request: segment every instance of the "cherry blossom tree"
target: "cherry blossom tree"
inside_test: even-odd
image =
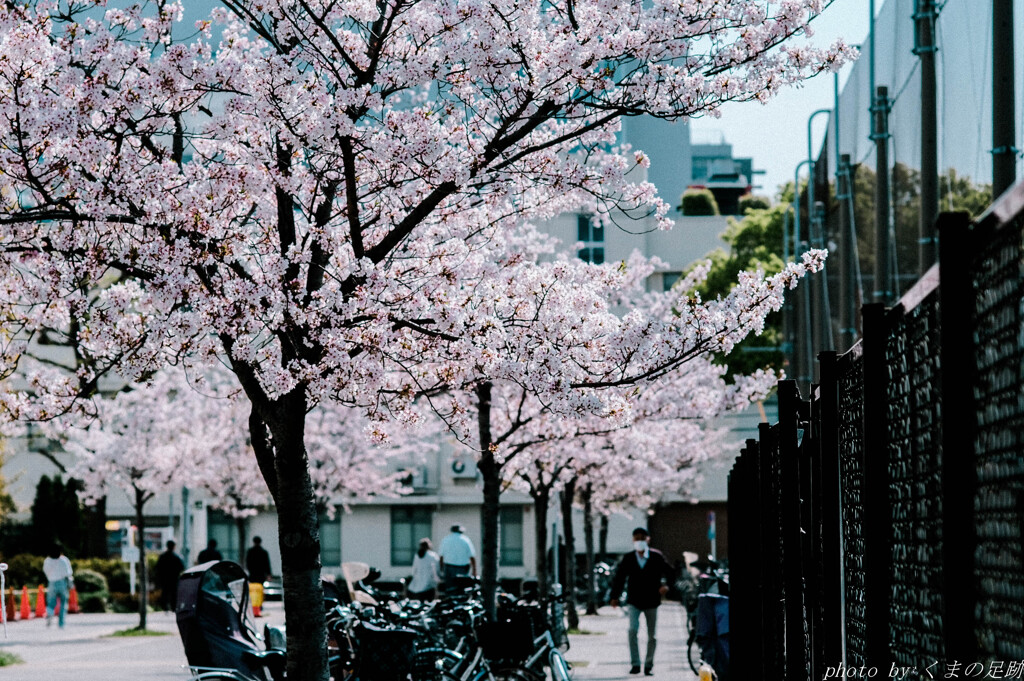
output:
[[[0,286],[3,373],[22,372],[32,391],[6,394],[0,402],[6,418],[45,419],[83,405],[80,399],[111,371],[136,382],[177,357],[226,355],[251,405],[249,428],[253,450],[279,512],[287,609],[289,679],[324,681],[328,676],[320,589],[317,514],[305,438],[306,414],[317,404],[336,399],[402,420],[418,390],[386,367],[396,355],[413,374],[415,361],[460,338],[458,329],[486,327],[450,303],[466,285],[499,275],[501,268],[470,272],[467,263],[498,262],[523,223],[583,209],[599,215],[652,212],[661,222],[668,207],[651,187],[626,171],[647,162],[642,152],[615,144],[620,117],[646,114],[671,119],[712,112],[724,101],[768,99],[779,88],[840,64],[850,53],[842,43],[825,50],[787,43],[825,3],[819,0],[642,3],[442,0],[268,0],[224,0],[194,36],[179,40],[172,29],[182,5],[162,0],[106,10],[100,0],[39,0],[0,7],[0,175],[3,187]],[[46,329],[60,329],[92,359],[71,375],[27,360],[25,346]],[[544,389],[566,396],[577,384],[556,382]],[[590,375],[595,391],[612,379]],[[462,359],[486,365],[486,356]]]
[[[190,410],[177,403],[192,398],[192,390],[174,372],[161,372],[152,378],[150,385],[140,385],[116,394],[113,398],[97,400],[98,412],[86,426],[80,428],[68,418],[63,433],[64,447],[76,456],[71,473],[83,483],[82,496],[87,503],[106,496],[110,492],[118,490],[126,494],[134,509],[140,555],[139,566],[139,629],[146,630],[148,599],[148,572],[145,553],[145,505],[158,494],[169,490],[181,483],[188,468],[185,462],[196,459],[192,439],[182,436],[187,433]]]

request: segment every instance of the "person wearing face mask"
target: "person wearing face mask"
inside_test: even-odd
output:
[[[643,670],[646,676],[653,675],[653,665],[656,646],[656,635],[657,609],[674,575],[673,570],[661,552],[648,546],[650,535],[645,528],[639,527],[633,530],[634,551],[624,555],[617,566],[610,591],[615,596],[609,601],[613,608],[619,605],[617,596],[626,588],[625,608],[629,618],[628,637],[631,662],[630,674],[639,674],[641,669],[638,637],[640,616],[644,617],[648,638]]]

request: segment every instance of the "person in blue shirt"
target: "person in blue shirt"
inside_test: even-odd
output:
[[[443,539],[439,549],[439,553],[442,579],[450,585],[455,578],[462,575],[469,575],[475,578],[477,573],[475,549],[471,540],[465,536],[464,527],[459,524],[451,525],[451,532]]]
[[[626,589],[626,610],[629,617],[628,638],[631,662],[630,674],[640,674],[640,657],[638,637],[640,615],[644,616],[648,636],[644,668],[645,675],[653,675],[653,665],[656,646],[656,635],[657,609],[668,590],[668,585],[674,578],[674,571],[661,552],[649,546],[650,535],[646,528],[638,527],[633,531],[634,550],[622,557],[615,572],[612,584],[610,605],[616,608],[619,604],[618,596]]]

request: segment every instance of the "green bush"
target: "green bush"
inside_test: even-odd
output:
[[[10,586],[17,588],[24,586],[32,588],[47,582],[42,569],[44,557],[24,553],[13,556],[8,562],[8,568],[5,579]]]
[[[79,598],[79,606],[82,613],[103,613],[107,612],[107,604],[105,591],[104,593],[95,592],[97,593],[90,593]]]
[[[126,564],[116,558],[107,559],[99,558],[92,558],[72,561],[73,566],[75,571],[84,570],[94,571],[104,576],[107,581],[108,590],[112,592],[128,592],[130,588],[130,580]]]
[[[748,210],[766,210],[771,208],[771,201],[766,197],[751,194],[747,194],[739,198],[739,211],[740,215],[746,215]]]
[[[97,593],[103,594],[105,598],[109,591],[107,579],[100,573],[89,569],[81,569],[74,572],[74,578],[75,586],[80,596]]]
[[[111,592],[110,597],[110,601],[111,611],[117,613],[125,613],[138,612],[138,601],[137,597],[127,592]]]
[[[706,189],[688,189],[682,194],[679,210],[686,216],[712,216],[720,214],[718,205],[711,191]]]

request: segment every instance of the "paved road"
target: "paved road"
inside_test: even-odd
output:
[[[16,653],[25,660],[24,664],[0,668],[0,681],[181,681],[188,677],[184,667],[186,661],[173,616],[167,613],[151,613],[148,619],[149,629],[172,633],[162,637],[111,638],[108,634],[136,626],[137,615],[115,614],[69,615],[66,628],[46,627],[44,620],[18,621],[8,625],[8,639],[0,638],[0,650]],[[581,629],[592,634],[572,636],[566,659],[575,663],[572,676],[579,681],[647,681],[696,681],[685,661],[684,610],[676,603],[666,603],[659,611],[658,644],[654,677],[628,676],[629,660],[626,634],[627,620],[621,609],[602,608],[598,616],[581,616]],[[258,623],[279,623],[284,620],[281,603],[269,603]],[[641,641],[646,638],[641,624]]]
[[[653,677],[629,676],[629,657],[627,637],[628,620],[622,609],[601,608],[598,615],[581,617],[580,629],[595,633],[588,635],[570,636],[570,649],[565,656],[569,662],[586,662],[573,667],[573,677],[579,681],[617,681],[630,679],[634,680],[673,681],[696,681],[696,677],[690,669],[686,661],[685,638],[685,611],[679,603],[667,602],[660,607],[657,628],[658,640]],[[641,620],[640,640],[642,657],[646,646],[646,635],[643,621]]]

